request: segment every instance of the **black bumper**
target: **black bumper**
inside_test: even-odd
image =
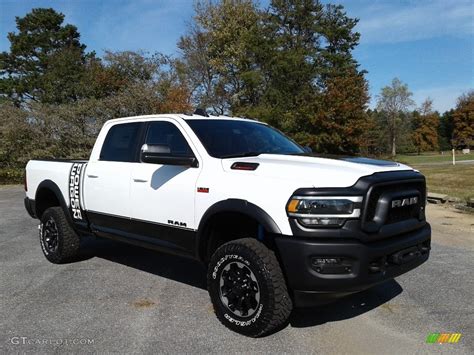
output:
[[[24,202],[25,208],[29,215],[33,218],[38,218],[36,217],[35,208],[35,200],[30,199],[27,197],[25,197]]]
[[[293,292],[296,306],[303,307],[313,306],[327,300],[367,289],[376,284],[393,278],[413,269],[427,260],[429,256],[431,233],[431,227],[427,222],[423,228],[398,236],[372,242],[362,242],[354,239],[306,238],[287,236],[276,237],[275,240],[289,285]]]

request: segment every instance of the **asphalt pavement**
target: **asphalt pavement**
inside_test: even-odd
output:
[[[413,271],[394,280],[320,308],[294,311],[288,325],[280,331],[264,338],[250,339],[227,330],[215,317],[205,286],[205,270],[196,262],[109,241],[88,239],[84,241],[84,253],[81,261],[64,265],[53,265],[43,257],[38,240],[37,221],[30,218],[23,207],[24,192],[20,186],[0,187],[0,353],[58,353],[69,352],[155,353],[309,353],[332,354],[474,353],[474,215],[461,214],[444,206],[428,206],[428,216],[433,228],[432,254],[429,261]],[[427,334],[436,333],[463,333],[458,344],[427,344]]]

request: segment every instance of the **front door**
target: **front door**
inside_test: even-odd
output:
[[[202,168],[145,163],[136,163],[132,169],[131,188],[130,192],[131,200],[131,214],[135,229],[140,234],[152,238],[161,246],[184,252],[194,250],[194,237],[195,233],[194,216],[195,209],[194,202],[197,179]],[[184,130],[175,122],[171,120],[149,121],[143,144],[160,144],[169,146],[171,155],[187,155],[194,154],[199,161],[196,149],[193,150]]]

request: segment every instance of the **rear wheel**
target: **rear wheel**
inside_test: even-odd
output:
[[[253,337],[257,337],[265,335],[284,325],[287,321],[292,309],[292,305],[281,269],[273,252],[255,239],[246,238],[229,242],[217,249],[210,261],[208,272],[208,288],[215,312],[219,320],[227,327],[236,332]]]
[[[44,212],[41,218],[40,232],[39,234],[41,247],[45,256],[50,262],[59,264],[73,261],[79,255],[80,238],[75,232],[69,224],[61,207],[51,207]]]

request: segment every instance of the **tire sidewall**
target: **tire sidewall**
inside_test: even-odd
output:
[[[239,333],[252,336],[256,336],[261,330],[266,328],[268,320],[267,314],[272,312],[273,300],[265,265],[262,260],[249,249],[242,245],[225,245],[216,251],[209,265],[208,280],[208,287],[217,317],[229,328]],[[225,267],[232,262],[240,262],[246,265],[254,274],[257,280],[260,292],[260,302],[255,313],[248,317],[240,317],[231,312],[223,302],[220,297],[220,277]]]

